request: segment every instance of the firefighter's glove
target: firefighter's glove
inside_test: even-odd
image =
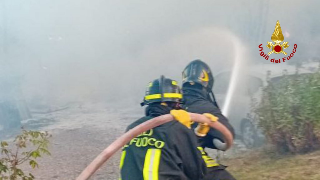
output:
[[[194,131],[196,135],[202,137],[206,136],[210,129],[210,126],[208,124],[204,123],[199,123],[197,127],[196,127]]]
[[[199,123],[197,127],[195,129],[195,134],[198,136],[202,137],[206,136],[210,129],[210,126],[208,124],[204,123]],[[213,115],[208,113],[204,113],[203,115],[210,119],[213,122],[217,121],[218,119],[217,117]]]
[[[213,123],[214,122],[218,121],[218,117],[215,116],[209,113],[204,113],[203,115],[210,119]]]
[[[191,127],[191,118],[188,112],[184,110],[171,110],[170,113],[174,118],[182,124],[186,126],[186,127],[190,129]]]

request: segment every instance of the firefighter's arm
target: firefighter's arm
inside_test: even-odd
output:
[[[199,123],[197,127],[195,129],[195,134],[200,137],[202,137],[206,136],[210,129],[210,126],[208,124],[204,123]],[[204,113],[203,115],[210,119],[213,123],[214,122],[218,121],[218,118],[215,116],[209,113]]]
[[[200,107],[202,107],[201,110],[203,113],[208,113],[213,115],[218,118],[219,122],[222,124],[232,133],[233,137],[235,137],[235,133],[233,128],[226,117],[221,113],[220,109],[219,109],[211,103],[207,102]],[[202,137],[201,136],[197,136],[200,137],[201,146],[206,147],[213,149],[217,149],[219,148],[215,146],[214,139],[215,141],[220,140],[218,141],[224,142],[224,139],[222,134],[218,131],[212,128],[210,128],[206,135]]]
[[[197,136],[201,138],[206,136],[207,134],[210,130],[210,126],[208,124],[204,123],[199,123],[195,129],[194,131]],[[214,147],[219,150],[225,151],[227,148],[226,143],[224,143],[217,139],[212,139],[213,147]],[[213,123],[214,122],[218,121],[218,117],[217,117],[213,115],[208,113],[204,113],[203,115],[210,119]]]
[[[207,134],[204,138],[203,145],[206,147],[213,149],[217,149],[224,150],[224,146],[225,147],[223,135],[218,131],[212,128],[211,127],[209,131]],[[233,127],[229,124],[228,120],[220,113],[216,113],[215,116],[218,117],[220,123],[223,124],[232,134],[234,138],[235,136]]]
[[[221,110],[212,104],[208,102],[207,104],[202,107],[204,107],[203,111],[206,113],[209,113],[215,116],[219,119],[219,122],[223,124],[232,134],[235,139],[235,133],[233,128],[229,122],[229,120],[222,114]],[[220,132],[216,130],[211,128],[207,135],[209,135],[222,141],[223,141],[223,137],[221,133]]]
[[[226,117],[220,112],[219,114],[219,112],[214,114],[214,115],[218,118],[220,123],[222,123],[232,134],[234,139],[235,137],[235,133],[233,128]],[[211,128],[208,133],[208,135],[212,136],[212,137],[220,140],[224,142],[224,140],[222,134],[218,131],[214,129]]]

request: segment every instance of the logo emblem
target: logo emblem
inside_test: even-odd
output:
[[[282,44],[280,43],[284,40],[284,36],[283,36],[279,21],[277,21],[274,32],[273,33],[271,37],[271,39],[273,42],[266,42],[269,43],[265,46],[272,50],[267,54],[269,55],[273,53],[277,54],[282,53],[285,55],[287,55],[287,53],[283,50],[289,47],[288,42],[283,42]],[[275,44],[273,44],[274,41]]]
[[[269,60],[269,55],[275,53],[275,54],[279,54],[281,53],[285,55],[287,55],[287,54],[284,50],[288,48],[289,47],[288,42],[283,42],[284,38],[280,25],[279,21],[277,21],[274,31],[271,37],[271,40],[274,42],[267,42],[267,43],[266,47],[272,50],[266,54],[263,50],[262,44],[261,43],[258,47],[260,48],[260,56],[264,58],[265,60]],[[296,52],[297,48],[297,44],[294,44],[294,46],[291,54],[286,57],[278,58],[280,59],[272,58],[270,61],[270,62],[275,63],[281,63],[281,61],[284,62],[291,59],[294,55]]]
[[[205,81],[205,82],[209,81],[209,77],[207,72],[204,70],[203,70],[201,74],[201,77],[199,77],[200,81]]]

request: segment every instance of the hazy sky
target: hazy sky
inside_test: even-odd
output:
[[[319,47],[320,33],[319,21],[320,14],[317,9],[320,5],[320,1],[312,0],[301,1],[285,0],[281,1],[271,0],[259,1],[255,0],[235,1],[227,1],[205,0],[198,1],[184,0],[163,0],[159,1],[141,0],[129,1],[115,0],[0,0],[0,42],[1,48],[0,70],[8,76],[18,76],[27,99],[38,97],[47,97],[51,102],[62,101],[87,100],[122,101],[128,98],[141,99],[148,81],[158,77],[162,74],[176,79],[180,82],[181,71],[192,60],[199,58],[207,62],[212,68],[215,73],[232,65],[235,54],[233,44],[234,39],[238,39],[246,50],[244,59],[250,62],[259,63],[258,57],[258,45],[269,41],[277,20],[279,20],[283,31],[287,33],[286,41],[293,46],[294,42],[298,44],[298,51],[295,62],[303,58],[312,58],[318,56],[316,51]]]

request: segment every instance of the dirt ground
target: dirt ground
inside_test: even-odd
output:
[[[38,114],[34,115],[34,119],[24,122],[24,126],[28,129],[46,130],[52,135],[50,148],[51,156],[46,156],[38,160],[39,165],[39,169],[32,170],[27,164],[24,168],[28,169],[38,180],[70,180],[75,179],[88,164],[105,148],[124,132],[125,128],[134,120],[143,115],[143,111],[139,107],[135,109],[124,109],[116,108],[101,104],[87,104],[85,105],[81,105],[73,106],[65,110],[47,114]],[[118,153],[113,157],[90,179],[97,180],[105,179],[112,180],[119,179],[119,166],[120,153]]]
[[[44,157],[38,160],[39,165],[39,169],[32,170],[28,165],[24,166],[39,180],[71,180],[76,178],[81,172],[99,153],[124,132],[125,128],[133,121],[143,116],[143,109],[138,106],[132,109],[125,109],[103,104],[86,104],[84,105],[73,105],[67,109],[47,114],[38,114],[34,115],[34,119],[24,122],[24,126],[28,129],[46,130],[54,136],[51,139],[50,151],[52,155]],[[119,179],[119,164],[120,154],[119,152],[114,156],[90,179],[95,180],[114,180]],[[233,150],[228,152],[232,154],[236,151]],[[211,151],[212,155],[214,156],[215,151]]]

